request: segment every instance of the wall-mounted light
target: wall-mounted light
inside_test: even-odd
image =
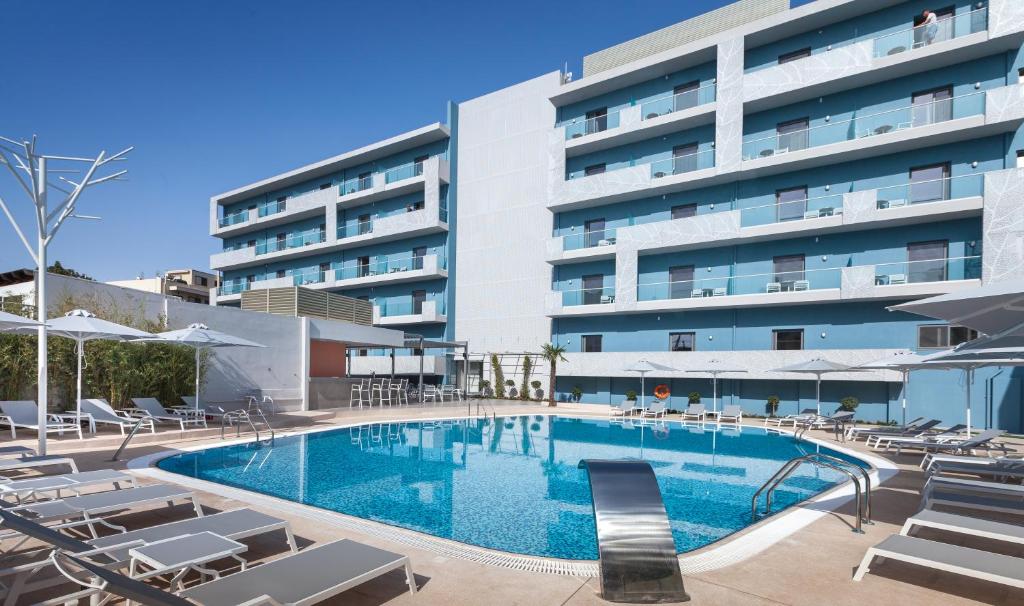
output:
[[[831,51],[832,50],[832,46],[830,43],[827,47],[827,51]]]
[[[830,184],[826,184],[824,188],[826,191],[830,191],[831,187]]]
[[[981,88],[981,84],[980,82],[976,82],[974,85],[974,88],[977,90]]]
[[[831,118],[831,116],[830,115],[826,115],[825,120],[826,122],[830,122]]]
[[[715,207],[715,205],[714,204],[710,204],[709,207],[709,209],[713,210]]]
[[[707,272],[711,272],[712,270],[712,268],[711,267],[707,267],[706,270]]]
[[[708,335],[708,340],[711,341],[715,338],[714,337],[713,335]]]
[[[820,338],[825,339],[827,335],[826,336],[826,331],[825,333],[824,331],[820,333]]]
[[[974,168],[977,168],[978,164],[978,161],[972,161],[971,165],[973,169]]]
[[[826,256],[828,255],[822,255],[821,257],[821,261],[824,262],[826,262],[828,257]]]

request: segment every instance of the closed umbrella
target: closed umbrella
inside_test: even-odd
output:
[[[82,376],[84,356],[84,346],[87,341],[96,340],[113,340],[117,341],[134,340],[154,337],[150,333],[97,318],[94,314],[82,309],[75,309],[61,317],[48,320],[49,333],[53,335],[73,339],[76,343],[77,367],[77,384],[76,421],[80,421],[80,412],[82,397]]]
[[[640,373],[641,381],[641,395],[640,406],[644,408],[644,400],[645,378],[646,373],[655,371],[672,372],[678,372],[677,369],[643,359],[623,369],[628,372],[636,372]]]
[[[213,330],[201,323],[194,323],[183,329],[158,333],[154,340],[190,346],[195,349],[195,388],[196,400],[195,409],[199,409],[200,392],[199,385],[199,371],[201,351],[206,349],[226,347],[264,347],[266,346],[244,339]]]
[[[27,328],[38,328],[39,324],[37,321],[10,313],[0,311],[0,331]]]
[[[869,370],[893,370],[901,372],[902,378],[902,400],[901,404],[902,416],[901,426],[906,426],[907,396],[911,370],[919,367],[920,363],[928,359],[928,357],[910,352],[902,351],[884,358],[858,366],[858,368]]]
[[[775,369],[772,372],[788,372],[814,374],[816,378],[816,388],[817,414],[820,414],[820,387],[822,375],[828,373],[857,371],[858,370],[854,367],[830,361],[830,360],[819,358]]]
[[[713,411],[717,413],[717,382],[719,374],[728,373],[738,373],[747,372],[746,370],[738,367],[738,365],[728,363],[717,360],[711,360],[706,363],[701,365],[697,368],[687,370],[689,372],[706,373],[711,374],[713,385]]]

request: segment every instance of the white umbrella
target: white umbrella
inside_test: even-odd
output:
[[[858,366],[857,368],[873,370],[895,370],[902,373],[902,400],[901,404],[902,414],[902,425],[906,426],[907,395],[910,377],[910,371],[918,367],[929,357],[905,351],[901,351],[884,358]]]
[[[968,436],[972,428],[971,393],[970,389],[973,382],[974,373],[977,368],[996,366],[1024,366],[1024,351],[1018,352],[1018,356],[1011,356],[1003,348],[1002,352],[992,355],[983,348],[976,349],[972,352],[965,352],[956,350],[941,352],[929,356],[916,368],[936,368],[959,369],[963,370],[965,375],[965,413]]]
[[[628,372],[636,372],[640,373],[641,381],[641,386],[640,403],[641,409],[644,405],[644,400],[645,378],[646,373],[654,371],[673,372],[677,372],[677,369],[656,363],[643,359],[623,369]]]
[[[887,309],[908,312],[968,327],[990,335],[998,335],[1003,332],[1021,326],[1024,321],[1024,280],[1009,280],[975,288],[965,289],[942,295],[918,300],[892,306]]]
[[[717,412],[717,382],[719,374],[728,373],[737,373],[748,372],[744,369],[738,368],[737,365],[727,363],[717,360],[711,360],[695,369],[688,369],[688,372],[708,373],[712,375],[713,387],[713,411]]]
[[[71,339],[76,342],[77,365],[77,387],[76,420],[80,420],[80,412],[82,397],[82,376],[85,342],[92,340],[131,340],[154,337],[150,333],[97,318],[94,314],[82,309],[76,309],[69,312],[62,317],[52,319],[47,322],[50,334]]]
[[[816,388],[817,412],[820,416],[820,392],[821,376],[824,374],[838,372],[856,372],[857,368],[819,358],[775,369],[772,372],[784,372],[805,373],[814,374],[816,377]]]
[[[37,321],[10,313],[0,311],[0,331],[28,328],[37,329],[39,325]]]
[[[205,324],[195,323],[184,329],[165,332],[157,334],[154,340],[190,346],[195,349],[195,379],[196,409],[199,408],[200,393],[199,384],[199,371],[201,351],[205,349],[224,347],[265,347],[265,346],[251,341],[209,329]]]

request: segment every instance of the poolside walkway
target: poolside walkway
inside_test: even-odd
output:
[[[800,606],[887,604],[1024,606],[1024,591],[894,562],[877,563],[861,583],[850,580],[866,549],[899,529],[904,519],[917,510],[918,493],[924,477],[917,467],[920,455],[887,457],[900,467],[900,473],[873,492],[873,513],[876,524],[865,527],[866,535],[851,533],[852,509],[848,506],[833,515],[827,515],[749,559],[721,569],[685,576],[686,588],[694,604],[735,605],[782,604]],[[434,553],[337,528],[315,519],[262,507],[254,507],[290,520],[301,546],[347,537],[410,555],[421,591],[415,597],[408,594],[401,574],[392,573],[347,592],[323,604],[371,605],[408,604],[455,606],[521,604],[530,606],[608,604],[597,596],[596,579],[526,572],[439,556]],[[326,419],[318,414],[311,422],[317,425],[466,415],[466,406],[437,406],[339,412]],[[51,442],[51,453],[73,451],[81,470],[126,467],[124,462],[110,463],[113,448],[107,442],[64,440]],[[180,445],[220,444],[219,436],[184,440],[178,432],[167,432],[167,440],[134,445],[122,456],[125,461]],[[273,535],[248,542],[250,561],[276,557],[287,551],[282,538]],[[953,537],[945,533],[941,540],[1023,557],[1024,546],[1002,544],[973,537]],[[181,506],[168,513],[143,512],[118,518],[136,526],[190,515],[187,507]],[[553,411],[544,405],[493,403],[498,414],[535,414]],[[201,500],[208,511],[252,505],[201,492]],[[593,415],[593,407],[561,404],[555,411],[565,414]],[[846,443],[846,447],[866,452],[862,442]],[[831,435],[817,430],[813,437],[831,441]],[[932,535],[923,530],[918,536],[926,538]],[[747,423],[759,427],[760,419]],[[32,440],[17,441],[32,446]],[[1024,441],[1017,441],[1024,452]]]

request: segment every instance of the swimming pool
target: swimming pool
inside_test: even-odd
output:
[[[524,416],[364,425],[278,438],[272,447],[240,444],[177,454],[160,460],[157,465],[164,470],[486,548],[520,554],[579,560],[595,560],[597,552],[587,472],[576,468],[580,459],[644,458],[655,470],[680,554],[706,546],[751,524],[750,500],[756,490],[788,459],[817,451],[867,465],[817,444],[753,427],[684,426],[673,422],[647,425],[548,415]],[[844,477],[830,470],[804,466],[781,485],[774,498],[776,512],[838,484]]]

